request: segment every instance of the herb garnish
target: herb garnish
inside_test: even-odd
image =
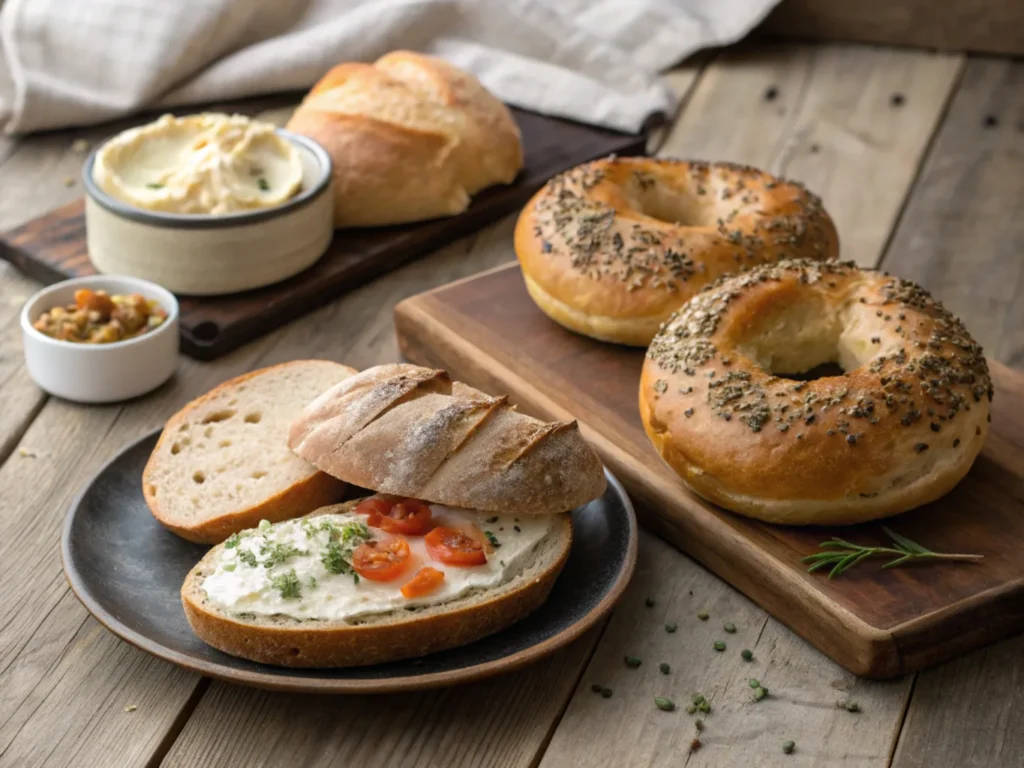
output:
[[[727,646],[725,642],[720,640],[716,640],[713,644],[713,649],[720,652],[726,650]]]
[[[328,539],[327,549],[321,557],[321,562],[325,569],[332,573],[339,574],[352,574],[356,584],[358,584],[358,576],[352,568],[351,563],[352,552],[361,543],[370,538],[370,531],[363,523],[357,522],[348,523],[340,528],[328,521],[322,521],[320,525],[305,529],[309,536],[311,531],[322,531],[328,533]]]
[[[267,543],[260,547],[260,555],[267,555],[267,559],[263,562],[263,566],[268,569],[285,562],[293,556],[301,556],[308,555],[309,551],[301,550],[291,545],[276,542],[272,544]]]
[[[909,562],[931,560],[960,561],[975,561],[981,559],[983,555],[971,554],[950,554],[933,552],[884,526],[883,531],[894,541],[895,547],[868,547],[852,543],[836,537],[820,544],[826,551],[816,553],[803,558],[802,562],[810,564],[807,572],[813,572],[820,569],[831,566],[829,574],[830,579],[841,575],[850,568],[871,557],[896,557],[881,568],[895,567]]]
[[[231,549],[237,547],[241,539],[240,535],[237,532],[233,534],[225,541],[224,546],[227,549]]]
[[[301,585],[294,569],[291,569],[287,572],[273,577],[271,581],[273,587],[279,590],[282,597],[288,599],[301,597]]]
[[[752,661],[753,657],[752,651],[748,649],[741,650],[741,657],[746,661]]]
[[[499,548],[501,545],[495,535],[490,531],[484,531],[484,533],[492,547]]]
[[[250,550],[240,549],[238,551],[238,559],[246,565],[254,568],[258,566],[258,562],[255,555],[255,553]]]
[[[146,187],[150,189],[157,190],[164,188],[164,184],[160,183],[151,182],[146,184]]]
[[[257,182],[260,190],[266,192],[270,190],[270,186],[266,179],[262,177],[260,177]]]
[[[673,701],[669,699],[661,697],[655,697],[654,700],[655,703],[658,708],[663,711],[672,711],[675,709],[675,705]]]

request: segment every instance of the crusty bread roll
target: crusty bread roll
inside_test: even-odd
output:
[[[491,397],[462,383],[452,383],[447,372],[403,364],[388,364],[369,369],[340,383],[309,404],[292,427],[288,445],[300,456],[327,473],[351,483],[385,493],[480,511],[531,515],[562,513],[592,500],[603,493],[606,485],[601,462],[580,434],[576,422],[546,423],[519,413],[502,397]]]
[[[467,209],[471,195],[491,185],[512,182],[524,163],[519,131],[508,109],[471,75],[441,60],[408,51],[391,52],[374,63],[341,63],[328,72],[312,89],[287,124],[287,129],[310,137],[322,145],[332,157],[336,227],[361,227],[396,224],[458,214]]]
[[[254,371],[225,382],[192,402],[169,419],[142,474],[145,501],[158,521],[183,538],[200,543],[218,543],[237,531],[255,526],[262,519],[276,521],[300,516],[343,497],[344,483],[307,463],[287,450],[287,437],[290,424],[306,404],[324,390],[357,372],[352,368],[325,360],[300,360]]]
[[[665,324],[649,348],[641,377],[640,412],[647,435],[665,460],[697,494],[728,509],[771,522],[790,524],[851,524],[896,514],[936,499],[951,490],[970,469],[988,433],[992,384],[983,352],[960,321],[922,289],[911,282],[850,264],[788,260],[722,279],[690,301]],[[803,381],[786,378],[827,362],[839,363],[846,374]]]
[[[262,663],[291,667],[351,667],[415,657],[465,644],[498,631],[524,618],[544,602],[567,558],[572,538],[570,515],[556,516],[553,529],[535,549],[521,567],[495,588],[474,591],[450,601],[410,610],[403,608],[353,619],[323,620],[300,620],[284,615],[262,616],[230,614],[209,602],[202,585],[209,574],[213,572],[224,545],[212,549],[190,572],[180,592],[186,616],[195,633],[206,643],[226,653]],[[319,510],[309,517],[352,510],[357,500]]]
[[[552,179],[524,207],[514,232],[515,249],[528,291],[541,310],[567,329],[605,341],[645,347],[670,314],[719,276],[786,258],[833,259],[838,253],[837,231],[819,198],[800,185],[750,167],[727,163],[690,162],[646,157],[609,157],[576,167]]]

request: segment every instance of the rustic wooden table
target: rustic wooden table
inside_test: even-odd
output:
[[[390,310],[400,298],[511,259],[511,218],[387,276],[213,364],[182,359],[177,378],[153,395],[121,406],[81,407],[44,396],[28,379],[21,357],[17,312],[37,286],[0,261],[0,766],[328,766],[520,766],[607,765],[940,767],[1024,765],[1024,637],[1013,638],[908,678],[880,684],[856,679],[800,640],[746,598],[661,541],[643,536],[635,581],[606,626],[526,671],[455,689],[399,696],[331,698],[267,693],[200,678],[136,650],[98,626],[71,594],[61,571],[58,542],[65,509],[83,482],[126,444],[156,427],[181,404],[226,378],[256,367],[299,357],[326,357],[360,367],[397,359]],[[1024,366],[1024,62],[862,46],[788,45],[724,51],[683,66],[668,77],[686,98],[678,119],[658,137],[662,154],[742,161],[802,180],[822,195],[839,226],[844,257],[920,281],[961,315],[990,355],[1011,365]],[[98,140],[114,130],[110,126],[0,142],[0,229],[8,229],[82,194],[76,180],[83,157],[76,139]],[[698,690],[714,702],[695,752],[692,718],[655,709],[652,696],[667,694],[684,703]],[[754,662],[709,650],[727,620],[738,626],[729,647],[753,649]],[[750,676],[771,690],[769,698],[752,703]],[[269,115],[251,101],[240,108],[280,119],[281,100]],[[836,708],[838,698],[859,701],[859,714]],[[644,658],[639,671],[623,667],[624,653]],[[595,681],[615,690],[608,700],[590,692]],[[666,678],[657,669],[663,660],[673,668]],[[781,752],[787,739],[796,742],[792,755]]]

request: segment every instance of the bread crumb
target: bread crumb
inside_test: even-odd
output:
[[[26,447],[19,447],[18,452],[20,457],[27,458],[40,458],[44,455],[30,448]]]
[[[71,187],[75,185],[75,181],[74,177],[69,176],[64,179],[64,185],[67,187]]]
[[[136,711],[137,710],[137,706],[133,704],[125,706],[123,711],[127,713]]]
[[[74,141],[71,145],[71,150],[76,153],[83,154],[89,150],[91,145],[87,139],[82,138]]]

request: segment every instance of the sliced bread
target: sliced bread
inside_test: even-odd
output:
[[[357,371],[341,364],[320,360],[299,360],[254,371],[226,382],[185,406],[168,421],[142,475],[145,501],[158,521],[185,539],[202,543],[219,543],[235,532],[256,526],[262,518],[275,522],[300,516],[340,499],[345,483],[322,472],[291,452],[287,444],[290,425],[312,399]]]
[[[570,514],[557,515],[551,531],[536,547],[527,561],[510,578],[492,589],[479,589],[444,603],[343,620],[301,620],[286,616],[231,615],[208,601],[203,587],[205,578],[215,570],[223,545],[211,549],[186,577],[181,593],[185,614],[192,628],[203,641],[225,653],[261,663],[290,667],[338,667],[361,666],[420,656],[463,645],[503,629],[527,616],[546,600],[568,556],[573,535]],[[349,511],[359,500],[318,510],[311,516]]]

